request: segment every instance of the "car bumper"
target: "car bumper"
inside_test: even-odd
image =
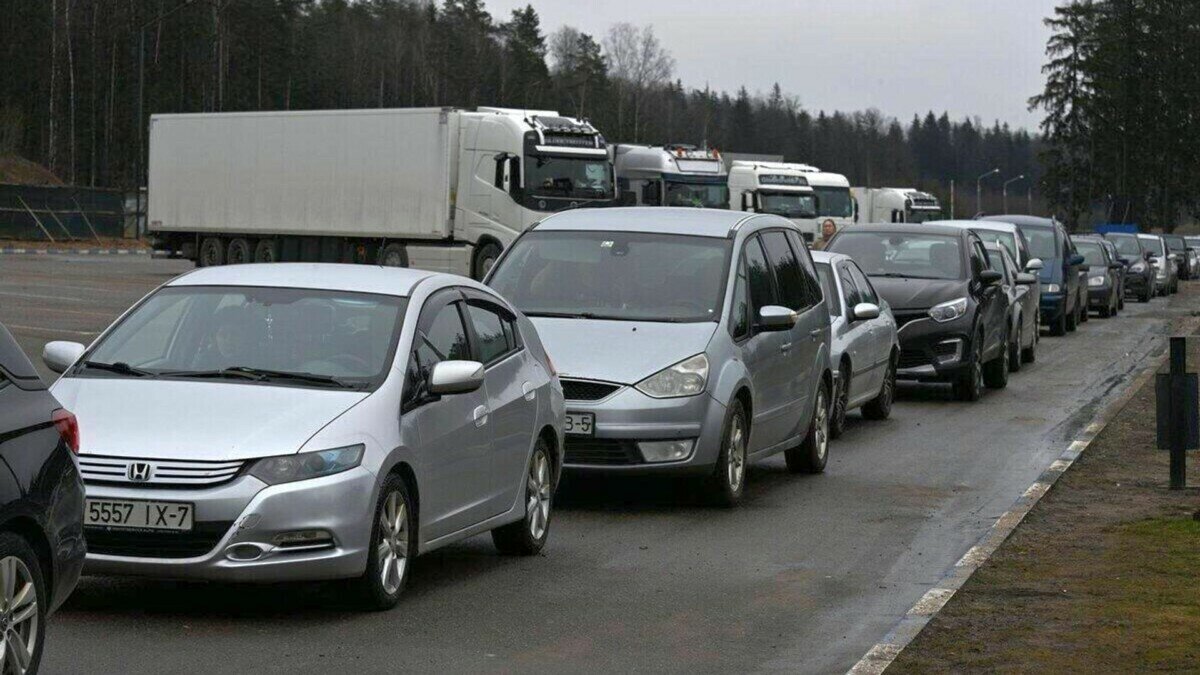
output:
[[[1067,299],[1065,293],[1042,293],[1039,306],[1041,317],[1041,321],[1043,325],[1050,325],[1054,323],[1067,312]]]
[[[52,613],[70,596],[80,577],[86,554],[86,543],[82,527],[85,489],[73,459],[63,458],[61,476],[48,517],[48,528],[54,552],[52,586],[50,590],[48,611]]]
[[[185,502],[194,503],[194,529],[189,535],[89,527],[85,531],[97,541],[88,552],[84,571],[88,574],[167,577],[171,578],[258,582],[334,579],[358,576],[365,571],[374,508],[375,476],[361,466],[332,476],[269,486],[245,474],[224,485],[202,489],[147,489],[102,485],[88,485],[88,497]],[[331,535],[328,541],[313,545],[278,546],[272,542],[277,535],[303,530],[321,530]]]
[[[1107,307],[1112,293],[1112,287],[1107,285],[1102,287],[1089,287],[1088,294],[1088,304],[1089,308],[1100,308]]]
[[[1136,294],[1148,287],[1150,282],[1148,277],[1138,274],[1136,275],[1127,275],[1125,279],[1125,290],[1126,294]]]
[[[567,413],[594,413],[595,429],[592,436],[567,435],[564,444],[565,449],[564,470],[568,472],[611,473],[625,474],[708,473],[717,462],[727,407],[708,394],[670,399],[655,399],[627,386],[602,401],[566,401]],[[692,440],[691,454],[685,459],[662,462],[647,462],[638,443],[671,440]]]
[[[898,334],[901,350],[897,371],[897,378],[903,380],[928,381],[949,381],[956,377],[969,365],[972,349],[969,320],[965,317],[941,324],[929,318],[911,320],[902,326]]]

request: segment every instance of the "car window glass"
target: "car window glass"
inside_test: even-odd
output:
[[[405,399],[411,399],[419,393],[428,379],[433,367],[439,362],[447,360],[470,360],[470,353],[467,335],[458,307],[458,302],[446,304],[439,310],[426,329],[418,329],[406,374]]]
[[[869,281],[854,262],[848,262],[846,267],[851,276],[854,280],[862,301],[878,305],[879,301],[878,297]]]
[[[754,312],[765,306],[776,304],[775,293],[771,276],[771,270],[767,263],[767,258],[757,237],[748,240],[746,244],[745,257],[752,308]]]
[[[820,303],[824,298],[829,298],[829,304],[836,304],[836,296],[829,296],[824,293],[822,284],[818,278],[815,265],[807,246],[798,232],[791,230],[787,230],[787,237],[797,259],[800,263],[801,279],[804,285],[805,307],[811,307]]]
[[[192,296],[164,293],[151,298],[133,318],[141,320],[136,330],[127,331],[111,337],[109,343],[114,347],[103,356],[103,360],[110,363],[123,362],[133,364],[159,364],[168,359],[170,349],[179,324],[194,301]],[[213,318],[225,316],[219,309],[212,314]],[[102,360],[94,356],[92,360]]]
[[[1077,244],[1078,251],[1084,258],[1084,263],[1090,266],[1097,267],[1102,267],[1108,265],[1103,249],[1099,243],[1086,241],[1082,241]]]
[[[842,312],[841,302],[837,293],[832,267],[827,263],[816,263],[817,272],[829,312],[832,317],[841,316]]]
[[[477,346],[478,360],[485,364],[490,364],[511,351],[515,347],[510,342],[512,330],[506,331],[505,324],[509,322],[496,311],[475,303],[469,303],[468,312],[478,342]]]
[[[846,303],[849,308],[853,308],[863,301],[862,293],[848,269],[848,265],[843,263],[838,268]]]
[[[828,248],[830,252],[841,253],[852,257],[866,274],[872,276],[902,277],[932,279],[963,279],[963,254],[961,238],[957,235],[933,234],[910,232],[886,232],[856,231],[851,228],[843,231],[834,238]]]
[[[738,265],[733,297],[731,305],[731,320],[733,338],[740,338],[749,334],[750,328],[750,304],[749,299],[746,266],[744,262]]]
[[[806,300],[799,263],[786,239],[786,235],[781,231],[769,231],[760,236],[773,267],[780,304],[792,310],[800,310],[806,307]]]

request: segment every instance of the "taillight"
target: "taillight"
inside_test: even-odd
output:
[[[66,445],[77,455],[80,449],[80,432],[78,422],[76,416],[70,412],[64,409],[57,409],[52,414],[52,421]]]

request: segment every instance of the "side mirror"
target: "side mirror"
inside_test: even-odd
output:
[[[1044,267],[1043,261],[1039,258],[1031,258],[1027,263],[1025,267],[1026,271],[1034,272],[1041,271]]]
[[[1169,253],[1167,257],[1168,257],[1168,259],[1173,261],[1178,259],[1178,255],[1175,253]]]
[[[1073,266],[1084,265],[1085,259],[1081,254],[1076,253],[1068,256],[1067,261],[1067,265]]]
[[[855,320],[868,320],[878,318],[881,311],[879,306],[873,303],[862,302],[854,306],[852,310],[852,315]]]
[[[86,348],[83,344],[67,341],[53,341],[46,344],[43,350],[42,357],[44,363],[51,371],[61,374],[71,367],[83,354]]]
[[[1153,255],[1151,251],[1145,251],[1144,250],[1143,255],[1144,260],[1149,261],[1153,258]]]
[[[995,270],[984,270],[978,274],[977,278],[983,285],[997,285],[1003,278],[1003,274]]]
[[[759,321],[758,326],[761,330],[768,331],[780,331],[789,330],[793,328],[798,318],[796,312],[785,307],[774,305],[763,306],[759,311]]]
[[[450,360],[435,364],[430,375],[429,388],[429,393],[433,395],[448,395],[472,392],[480,388],[484,381],[484,368],[482,363],[474,361],[456,361]]]
[[[1128,266],[1131,262],[1129,258],[1125,257],[1120,257],[1116,260],[1123,266]]]
[[[1037,283],[1038,279],[1036,275],[1029,273],[1024,272],[1016,274],[1016,283],[1019,285],[1032,285]]]

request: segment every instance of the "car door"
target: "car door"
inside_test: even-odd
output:
[[[1082,302],[1086,305],[1086,280],[1087,272],[1081,270],[1082,266],[1077,259],[1078,253],[1072,240],[1063,228],[1056,226],[1056,236],[1062,243],[1062,257],[1064,268],[1064,291],[1070,302],[1069,309],[1074,310]]]
[[[524,483],[526,466],[536,431],[537,393],[533,383],[536,379],[530,371],[534,367],[529,352],[520,345],[514,315],[505,307],[486,294],[475,290],[467,290],[465,305],[474,358],[485,365],[485,383],[491,443],[492,470],[490,515],[496,515],[510,509]]]
[[[760,235],[774,273],[779,304],[798,313],[793,329],[780,333],[789,336],[790,347],[785,350],[785,395],[789,403],[783,420],[786,438],[806,430],[811,414],[811,399],[816,391],[814,378],[819,376],[821,371],[817,369],[817,360],[822,354],[822,329],[828,337],[829,313],[821,303],[819,284],[813,267],[810,282],[807,269],[801,264],[801,257],[806,255],[805,250],[797,253],[789,242],[785,230],[767,230]],[[816,286],[816,298],[811,290],[809,285]]]
[[[870,360],[870,364],[863,364],[868,370],[863,379],[861,394],[873,394],[878,392],[885,376],[893,342],[894,323],[888,314],[882,311],[883,300],[879,296],[868,279],[854,261],[846,262],[848,271],[854,280],[863,301],[880,307],[881,311],[879,317],[863,321],[869,329],[869,342],[865,356]]]
[[[435,364],[447,360],[473,360],[472,349],[465,319],[462,293],[456,289],[447,289],[430,296],[420,314],[407,366],[401,417],[404,442],[409,446],[420,469],[423,539],[429,540],[450,534],[479,522],[490,515],[493,474],[491,429],[486,386],[469,393],[439,396],[427,395],[427,382]]]
[[[851,271],[849,262],[843,261],[836,264],[835,268],[844,294],[847,308],[844,353],[849,356],[851,365],[848,394],[851,403],[869,389],[871,373],[873,368],[871,327],[869,321],[854,319],[853,312],[855,305],[865,302],[862,290]]]
[[[745,276],[749,310],[748,331],[741,344],[743,360],[754,388],[753,415],[749,448],[752,453],[777,444],[787,439],[788,423],[790,353],[794,339],[791,331],[763,331],[758,326],[759,311],[766,305],[778,305],[774,275],[759,237],[755,235],[747,238],[743,246],[742,269],[739,274]]]
[[[1003,346],[1006,313],[1008,300],[1002,282],[998,284],[985,285],[978,280],[980,272],[991,268],[987,254],[980,240],[973,236],[969,241],[971,279],[970,284],[974,290],[980,306],[980,317],[985,336],[984,345],[985,358],[993,358]]]

